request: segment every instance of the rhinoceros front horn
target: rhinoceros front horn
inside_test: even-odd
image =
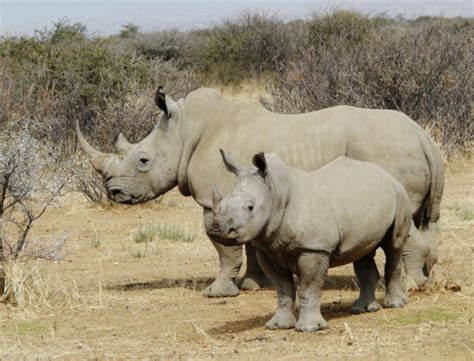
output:
[[[92,163],[94,167],[98,172],[102,173],[104,169],[104,164],[107,159],[113,155],[105,153],[100,152],[90,145],[84,137],[79,125],[79,121],[76,120],[76,131],[79,143],[84,151],[91,159]]]

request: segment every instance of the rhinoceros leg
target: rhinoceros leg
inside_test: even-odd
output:
[[[295,289],[293,280],[293,276],[291,272],[282,268],[275,263],[272,263],[264,252],[257,250],[256,255],[258,261],[265,273],[275,286],[277,291],[277,299],[278,297],[277,309],[274,316],[266,323],[265,328],[273,330],[276,329],[286,329],[295,327],[296,320],[293,313],[293,309],[295,298]]]
[[[328,327],[327,322],[323,317],[320,310],[320,298],[322,290],[327,274],[329,266],[329,254],[324,252],[304,252],[298,257],[297,264],[299,275],[299,283],[298,292],[300,308],[300,314],[295,329],[302,332],[314,332]]]
[[[351,314],[359,314],[367,312],[375,312],[381,308],[380,304],[376,301],[375,294],[377,283],[379,279],[379,273],[374,260],[375,250],[369,254],[354,262],[354,268],[358,281],[360,293],[359,298],[353,305],[351,309]]]
[[[391,244],[389,244],[384,247],[384,251],[386,256],[385,271],[384,276],[385,280],[386,292],[383,303],[385,307],[394,308],[402,308],[408,300],[402,288],[401,277],[401,250],[396,248]]]
[[[247,263],[246,272],[241,280],[239,285],[242,290],[248,290],[250,291],[273,286],[272,284],[265,274],[262,270],[257,259],[257,252],[254,246],[249,243],[245,245]]]
[[[230,247],[224,246],[216,242],[211,239],[211,240],[219,255],[219,273],[215,281],[208,287],[202,291],[203,296],[208,297],[231,297],[239,295],[239,290],[235,283],[235,280],[240,270],[242,263],[242,246],[234,246]]]
[[[402,255],[407,282],[407,289],[417,289],[424,285],[428,280],[423,270],[430,254],[430,243],[423,233],[421,233],[412,222],[408,238],[403,249]]]

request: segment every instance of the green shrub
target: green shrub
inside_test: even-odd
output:
[[[196,54],[201,70],[212,79],[225,83],[236,82],[244,78],[268,71],[273,71],[286,62],[291,50],[291,44],[283,22],[275,17],[257,13],[245,12],[237,17],[225,20],[220,24],[202,33],[203,40],[200,48]]]

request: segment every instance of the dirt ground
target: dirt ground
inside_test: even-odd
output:
[[[267,331],[263,326],[275,310],[276,296],[273,290],[246,292],[235,298],[207,299],[201,296],[201,290],[213,280],[218,268],[217,254],[203,232],[201,211],[191,198],[184,198],[176,191],[169,192],[161,201],[137,206],[115,206],[103,209],[91,205],[79,194],[67,194],[41,219],[34,229],[34,236],[67,233],[68,237],[62,259],[57,263],[44,261],[36,264],[38,276],[36,286],[32,286],[31,297],[41,289],[38,306],[30,305],[19,307],[0,305],[0,359],[36,358],[67,359],[143,359],[312,359],[319,357],[334,359],[468,360],[474,358],[473,295],[472,275],[474,220],[474,159],[461,161],[448,170],[439,236],[440,258],[433,275],[434,285],[427,290],[410,294],[410,303],[403,309],[385,309],[373,314],[349,315],[350,305],[358,295],[351,265],[331,270],[323,295],[322,311],[331,326],[328,330],[311,334],[301,334],[293,330]],[[195,241],[169,240],[157,237],[149,243],[136,243],[134,232],[156,222],[189,230],[196,235]],[[378,254],[379,265],[383,258]]]

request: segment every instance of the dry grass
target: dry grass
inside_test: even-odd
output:
[[[175,242],[192,242],[196,239],[196,235],[191,231],[187,229],[178,226],[160,223],[154,223],[146,226],[142,228],[133,234],[133,239],[135,243],[148,243],[152,241],[157,237],[167,240]],[[175,208],[177,204],[176,201],[168,201],[168,207]]]

